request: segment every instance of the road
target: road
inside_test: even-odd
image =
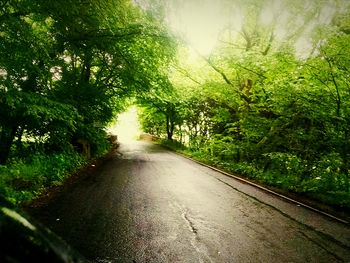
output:
[[[198,164],[160,147],[146,142],[135,142],[121,145],[117,153],[107,160],[92,173],[80,180],[46,206],[29,211],[32,215],[59,235],[86,257],[94,262],[106,263],[113,262],[240,262],[350,262],[350,230],[348,226],[291,203]]]

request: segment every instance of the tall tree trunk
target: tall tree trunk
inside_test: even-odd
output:
[[[173,135],[175,127],[175,112],[173,106],[169,106],[166,112],[166,120],[167,138],[169,140],[173,140]]]
[[[16,146],[18,147],[16,147],[19,152],[22,153],[23,149],[23,146],[22,139],[24,131],[24,127],[23,126],[19,126],[17,130],[17,134],[16,135],[17,139]]]
[[[18,127],[17,126],[13,126],[11,127],[3,127],[1,128],[0,139],[0,165],[2,165],[6,163],[8,159],[13,141],[15,137],[17,130]]]
[[[173,134],[171,126],[172,126],[171,123],[171,119],[169,115],[167,113],[166,118],[166,125],[167,135],[167,139],[172,141],[173,140],[172,135],[173,137]]]
[[[91,72],[91,68],[92,56],[89,52],[85,57],[84,62],[82,67],[81,78],[81,82],[84,83],[88,83],[90,82]]]
[[[172,115],[170,119],[170,127],[171,139],[172,141],[173,137],[175,126],[174,116]]]

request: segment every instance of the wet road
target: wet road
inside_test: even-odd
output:
[[[350,262],[350,231],[349,227],[303,208],[287,202],[207,168],[147,142],[137,142],[123,145],[118,149],[120,153],[109,159],[92,174],[81,180],[62,195],[45,207],[31,211],[32,215],[49,227],[85,256],[95,262],[279,262]]]

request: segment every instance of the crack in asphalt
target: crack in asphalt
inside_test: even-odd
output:
[[[265,205],[275,210],[284,216],[308,229],[313,231],[318,234],[321,238],[323,238],[327,240],[330,240],[342,248],[346,250],[350,250],[350,246],[337,239],[336,239],[330,235],[329,235],[318,230],[313,227],[302,222],[293,217],[281,210],[272,205],[265,202],[255,197],[244,192],[224,181],[218,178],[216,178],[217,180],[231,188],[236,191],[242,194],[251,198],[256,201]]]
[[[198,232],[198,230],[194,225],[193,221],[191,221],[187,214],[187,212],[184,212],[182,215],[182,216],[187,222],[188,223],[191,230],[194,234],[197,234]]]
[[[174,205],[179,209],[181,213],[181,217],[182,217],[189,227],[190,231],[196,235],[198,234],[198,228],[196,228],[193,220],[189,217],[187,209],[181,206],[179,203],[175,202],[174,201]]]
[[[203,256],[208,258],[211,261],[210,257],[207,255],[206,251],[200,248],[199,246],[203,246],[200,241],[199,243],[198,233],[198,229],[194,227],[194,223],[193,222],[189,217],[187,212],[185,211],[183,211],[182,216],[182,217],[185,221],[189,227],[192,233],[194,234],[190,242],[191,246],[194,248],[197,253],[199,262],[204,262],[203,260]],[[181,208],[181,207],[179,208],[182,210]]]
[[[202,263],[206,262],[210,262],[212,263],[213,261],[211,257],[208,252],[208,248],[206,246],[200,239],[198,235],[198,227],[196,227],[193,219],[191,219],[187,210],[187,209],[180,205],[179,203],[175,202],[174,205],[180,210],[181,214],[181,216],[188,226],[190,230],[193,234],[190,241],[191,246],[192,246],[197,253],[198,258],[198,262]]]

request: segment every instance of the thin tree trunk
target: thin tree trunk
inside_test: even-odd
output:
[[[23,150],[23,146],[22,139],[24,131],[24,127],[22,126],[20,126],[17,131],[17,140],[16,144],[17,146],[17,150],[21,153]]]
[[[166,114],[166,122],[167,138],[168,140],[172,140],[172,135],[170,129],[170,118],[168,114]]]
[[[17,131],[18,126],[15,126],[11,127],[2,127],[0,138],[0,165],[6,164],[7,161],[10,153],[11,147]]]

